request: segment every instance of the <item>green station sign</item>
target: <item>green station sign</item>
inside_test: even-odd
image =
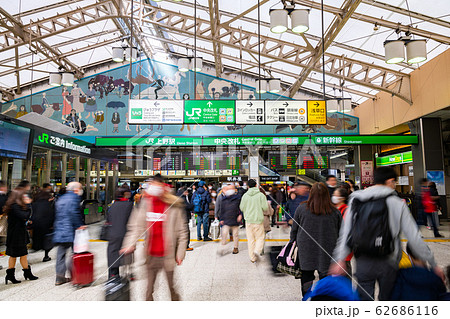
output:
[[[418,144],[418,136],[414,135],[360,135],[358,136],[315,136],[311,137],[312,141],[311,142],[317,145],[361,145],[365,144],[370,145],[401,145]]]
[[[221,137],[203,138],[203,146],[226,145],[301,145],[305,143],[310,138],[307,136],[302,136],[298,137]]]
[[[391,136],[387,135],[365,135],[361,136],[243,136],[211,137],[141,137],[137,138],[117,137],[96,137],[96,146],[110,147],[117,146],[198,146],[233,145],[237,146],[254,145],[265,145],[269,146],[286,145],[301,145],[305,144],[316,145],[381,145],[409,145],[418,143],[418,137],[414,135],[409,135],[399,136],[395,135]]]
[[[413,162],[412,151],[408,151],[410,152],[406,152],[387,156],[377,157],[376,160],[376,164],[378,167],[381,166],[388,166],[392,165],[409,163]]]
[[[184,123],[189,124],[235,124],[235,100],[184,100]]]
[[[109,147],[114,146],[202,146],[202,138],[185,138],[157,137],[128,138],[108,137],[102,138],[96,138],[96,146],[105,146]]]

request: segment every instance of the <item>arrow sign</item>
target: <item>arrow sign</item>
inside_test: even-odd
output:
[[[252,102],[249,102],[247,105],[251,107],[253,104]]]
[[[211,106],[213,103],[210,101],[207,103],[208,107],[212,107]]]
[[[317,102],[313,105],[317,107],[319,106],[319,103]]]
[[[289,105],[286,101],[283,105],[286,107]]]
[[[156,106],[161,105],[156,101],[154,104],[154,106]]]

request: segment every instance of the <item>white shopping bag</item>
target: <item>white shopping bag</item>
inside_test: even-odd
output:
[[[194,228],[196,225],[196,220],[194,217],[190,219],[189,222],[189,226],[190,228]]]
[[[220,224],[218,220],[215,220],[215,221],[211,223],[211,231],[210,229],[211,235],[213,240],[217,240],[219,237],[219,226]]]
[[[74,253],[80,253],[87,252],[89,249],[89,239],[90,241],[89,233],[87,229],[77,229],[75,232],[74,245],[73,249]]]

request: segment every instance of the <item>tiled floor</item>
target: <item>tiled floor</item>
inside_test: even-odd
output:
[[[176,283],[183,300],[237,300],[256,301],[301,300],[300,281],[288,276],[273,275],[267,253],[258,263],[252,264],[249,260],[245,238],[245,231],[241,229],[240,253],[236,255],[229,253],[223,256],[218,254],[219,242],[202,242],[192,241],[193,251],[187,252],[187,256],[182,266],[176,268]],[[34,275],[41,277],[36,281],[24,281],[20,284],[14,285],[10,284],[6,285],[0,281],[0,300],[103,300],[103,284],[106,279],[106,252],[107,242],[92,241],[90,250],[95,254],[95,274],[96,282],[90,287],[77,290],[69,284],[58,287],[54,286],[55,263],[54,262],[56,251],[51,251],[50,256],[54,259],[46,263],[42,263],[43,252],[30,253],[29,258]],[[450,265],[450,232],[449,225],[441,226],[441,233],[447,238],[443,241],[431,241],[427,242],[434,253],[438,264],[442,266]],[[143,251],[141,242],[136,253],[135,273],[138,279],[132,283],[132,300],[144,300],[146,284],[142,255]],[[266,240],[266,252],[274,245],[284,245],[289,235],[288,230],[273,228],[272,240]],[[155,300],[170,300],[168,288],[164,277],[161,273],[157,278]],[[95,240],[100,229],[93,224],[90,228],[91,237]],[[422,232],[426,240],[433,240],[431,231],[422,227]],[[0,265],[6,268],[8,256],[1,256]],[[19,280],[23,280],[21,267],[17,266],[16,276]],[[233,244],[229,243],[226,248],[231,252]],[[5,269],[0,271],[1,280],[5,274]],[[197,238],[193,228],[191,238]],[[0,247],[2,252],[4,247]]]

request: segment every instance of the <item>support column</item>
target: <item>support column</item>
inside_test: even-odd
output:
[[[52,160],[52,150],[48,149],[50,150],[47,150],[46,159],[47,165],[45,170],[44,183],[50,183],[51,168]]]
[[[67,182],[66,178],[67,172],[67,153],[62,153],[62,174],[61,183],[61,187],[63,187],[65,186]]]
[[[109,171],[110,163],[108,162],[106,162],[105,171],[105,205],[109,204],[110,200],[109,178]]]
[[[361,167],[361,162],[372,161],[372,170],[371,170],[372,182],[373,184],[373,171],[375,168],[374,150],[374,146],[370,145],[358,145],[355,149],[354,153],[355,169],[355,184],[361,188],[365,185],[370,183],[363,183],[364,179],[369,177],[367,174],[365,178],[362,176],[365,170],[365,169]]]
[[[90,177],[90,173],[92,164],[92,160],[91,159],[87,159],[87,168],[85,174],[86,172],[86,179],[85,177],[86,183],[86,199],[91,199],[90,186],[91,179]]]
[[[2,180],[8,185],[9,185],[8,182],[9,178],[8,173],[8,159],[6,158],[2,158]]]
[[[100,191],[100,166],[101,162],[102,161],[98,160],[96,162],[97,173],[97,177],[96,192],[96,199],[99,200],[100,196],[99,197]]]
[[[431,180],[436,183],[441,199],[441,205],[443,206],[441,218],[448,218],[448,214],[447,210],[448,204],[446,198],[444,160],[444,154],[442,130],[442,123],[440,118],[421,118],[410,123],[409,125],[412,134],[417,134],[419,137],[419,145],[412,145],[414,178],[415,192],[417,193],[420,188],[420,180],[423,178],[428,178],[427,171],[435,177],[440,175],[444,178],[441,181],[437,180]],[[440,182],[444,185],[442,189],[440,186]]]
[[[76,156],[75,165],[75,181],[78,182],[80,181],[80,157],[78,156]]]
[[[26,162],[26,166],[25,179],[31,182],[32,174],[32,160],[30,160]]]

